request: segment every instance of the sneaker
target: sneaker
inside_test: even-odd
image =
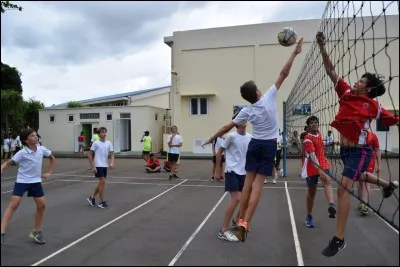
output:
[[[275,177],[272,181],[273,184],[276,184],[276,180]]]
[[[248,222],[242,219],[239,219],[238,226],[238,232],[237,237],[239,241],[244,242],[247,236]]]
[[[100,208],[109,208],[109,206],[107,202],[105,201],[104,201],[98,204],[99,209]]]
[[[231,229],[236,229],[238,226],[237,222],[233,221],[235,220],[233,218],[232,221],[231,221],[229,226],[230,226]]]
[[[267,179],[265,179],[264,182],[264,184],[267,184]]]
[[[2,246],[5,242],[7,238],[5,233],[1,233],[1,244]]]
[[[176,174],[173,174],[172,177],[176,179],[180,179],[179,178]]]
[[[172,175],[169,175],[169,180],[171,181],[173,177]]]
[[[237,237],[230,231],[228,230],[223,232],[220,230],[218,234],[218,238],[228,241],[233,242],[237,242],[239,241]]]
[[[216,181],[215,180],[215,178],[213,177],[209,180],[212,182]]]
[[[361,206],[360,213],[362,215],[368,215],[369,211],[368,206],[362,203],[361,202]]]
[[[310,228],[314,228],[314,225],[312,216],[308,215],[305,222],[306,226]]]
[[[338,252],[346,247],[346,243],[344,239],[342,240],[341,240],[334,236],[332,240],[331,239],[328,245],[322,252],[323,255],[327,257],[331,257],[335,256]]]
[[[87,198],[87,200],[91,206],[94,206],[92,207],[96,206],[95,198],[94,198],[90,196]]]
[[[329,218],[336,218],[336,208],[334,204],[330,204],[328,208]]]
[[[43,238],[42,232],[40,231],[32,231],[29,236],[29,237],[33,239],[39,244],[44,244],[46,243],[44,239]]]
[[[362,208],[363,203],[360,202],[357,209],[358,209],[359,212]]]
[[[383,189],[383,193],[385,199],[386,198],[390,197],[395,190],[399,188],[399,182],[397,181],[393,181],[395,182],[390,182],[390,186],[386,188]]]

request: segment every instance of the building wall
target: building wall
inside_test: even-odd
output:
[[[140,105],[140,106],[144,105],[156,107],[160,108],[165,109],[169,108],[169,89],[165,92],[164,92],[157,94],[150,95],[150,93],[147,93],[139,96],[135,96],[131,97],[130,105],[133,106]]]
[[[219,128],[230,121],[233,114],[233,105],[249,104],[240,97],[239,87],[247,80],[254,80],[262,91],[266,91],[276,80],[282,67],[295,47],[284,47],[277,44],[276,33],[283,27],[292,25],[300,36],[304,36],[303,52],[295,60],[290,74],[278,92],[277,101],[277,106],[280,128],[283,120],[282,104],[287,98],[295,83],[321,22],[320,20],[301,21],[260,24],[179,32],[174,32],[171,50],[171,70],[177,74],[171,76],[171,91],[170,95],[171,111],[173,124],[177,125],[184,139],[184,143],[182,148],[183,154],[193,154],[210,153],[209,149],[202,150],[195,146],[211,136]],[[372,54],[372,44],[380,48],[384,45],[385,31],[389,40],[398,37],[398,16],[386,16],[387,24],[393,26],[386,31],[382,23],[375,24],[374,39],[369,40],[372,36],[372,30],[365,35],[366,48],[367,52]],[[190,116],[190,99],[194,93],[208,98],[208,115]],[[398,109],[399,95],[398,77],[395,83],[391,83],[390,92],[379,99],[383,106],[389,110]],[[398,40],[391,43],[387,50],[391,61],[391,75],[398,75],[399,71],[398,54]],[[378,70],[388,76],[389,65],[382,52],[380,57],[367,62],[366,68],[374,68],[369,64],[374,64]],[[345,68],[337,68],[338,73],[348,71],[345,66],[354,66],[355,57],[348,59],[347,55],[343,60]],[[398,128],[391,130],[391,144],[398,151]],[[355,49],[358,60],[363,58],[364,49]],[[358,73],[354,72],[349,75],[350,82],[354,83]],[[323,114],[322,117],[332,119],[334,114]],[[364,23],[370,23],[369,18],[364,17]],[[363,24],[359,20],[356,24],[358,28]],[[317,96],[309,94],[309,99]],[[338,101],[333,96],[330,101]],[[318,105],[322,108],[323,102]],[[353,31],[350,26],[349,32]]]
[[[166,111],[159,108],[147,106],[128,107],[107,107],[83,108],[61,109],[44,109],[39,111],[39,132],[42,138],[43,145],[47,147],[56,153],[74,153],[77,149],[77,137],[82,129],[82,124],[91,124],[92,129],[104,126],[108,129],[107,136],[107,140],[111,141],[115,147],[116,126],[121,122],[120,113],[131,113],[131,135],[127,137],[131,139],[131,154],[138,154],[142,152],[143,145],[140,141],[144,131],[148,130],[152,133],[153,141],[153,147],[159,150],[162,146],[162,135],[163,117]],[[100,119],[80,119],[80,113],[100,113]],[[55,115],[55,122],[50,124],[49,119],[49,115]],[[74,115],[74,121],[69,123],[68,119],[69,115]],[[112,121],[107,121],[107,114],[112,114]],[[120,137],[125,135],[120,133]]]

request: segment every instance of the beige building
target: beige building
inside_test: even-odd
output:
[[[178,128],[184,140],[182,154],[199,156],[211,153],[211,145],[203,150],[200,145],[222,126],[230,122],[234,107],[248,104],[240,96],[239,88],[245,81],[254,80],[264,93],[276,80],[283,65],[295,47],[282,47],[277,41],[277,34],[283,27],[290,26],[294,27],[299,36],[304,37],[303,52],[296,59],[292,67],[290,74],[278,92],[277,101],[278,114],[281,130],[283,119],[283,101],[286,101],[302,69],[303,64],[313,46],[315,35],[321,24],[321,20],[305,20],[299,21],[282,22],[174,32],[173,36],[165,37],[163,42],[171,47],[171,89],[170,98],[172,121]],[[393,77],[397,76],[390,85],[390,92],[379,99],[383,106],[390,111],[399,110],[399,87],[398,76],[399,72],[398,49],[398,15],[394,16],[386,16],[387,25],[392,26],[385,31],[382,20],[375,21],[374,39],[372,39],[372,31],[368,31],[364,37],[365,46],[359,43],[359,47],[355,51],[359,63],[364,57],[363,46],[372,55],[373,43],[377,49],[383,47],[387,39],[394,40],[386,50],[388,57],[383,52],[373,60],[367,61],[366,68],[374,72],[373,62],[378,70],[386,76],[391,72]],[[313,103],[313,110],[321,119],[332,120],[337,106],[337,98],[334,94],[328,98],[318,97],[318,93],[305,91],[299,95],[302,99],[293,99],[291,104],[304,103]],[[397,127],[392,127],[389,132],[378,132],[381,145],[388,144],[386,149],[399,152],[399,136]],[[348,77],[349,66],[355,66],[354,56],[349,60],[347,53],[343,60],[344,64],[336,70],[353,84],[357,77],[357,73],[352,71]],[[295,118],[293,114],[290,131],[296,129],[301,132],[304,125],[305,115]],[[357,30],[361,31],[363,23],[360,18],[356,18]],[[371,25],[371,18],[363,17],[364,25]],[[350,33],[354,31],[353,24],[349,29]],[[323,128],[325,134],[329,126]],[[388,58],[392,61],[388,65]],[[253,131],[249,125],[249,132]],[[325,89],[331,85],[325,85]],[[321,122],[326,124],[330,122]]]
[[[67,103],[52,106],[39,111],[39,132],[41,136],[43,144],[56,153],[71,154],[78,151],[78,143],[77,138],[81,131],[84,131],[87,145],[90,141],[94,129],[103,126],[108,129],[107,140],[112,141],[115,153],[124,152],[131,155],[138,155],[142,153],[143,145],[140,141],[144,131],[148,130],[153,140],[153,152],[159,152],[163,147],[163,135],[165,126],[169,126],[169,98],[170,86],[166,87],[144,90],[101,97],[86,100],[76,101],[86,105],[81,108],[67,108]]]

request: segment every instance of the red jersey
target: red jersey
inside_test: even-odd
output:
[[[161,165],[160,164],[160,163],[158,158],[150,158],[149,160],[148,158],[147,164],[149,167],[154,168]]]
[[[324,144],[322,135],[319,131],[317,135],[315,135],[308,133],[304,138],[303,148],[304,154],[302,172],[302,178],[306,178],[311,176],[320,175],[317,168],[312,161],[310,157],[310,153],[315,153],[316,159],[317,157],[318,162],[315,162],[324,170],[329,170],[329,164],[327,159],[324,153]]]
[[[84,138],[86,138],[82,135],[79,135],[78,138],[78,142],[84,142]]]
[[[369,164],[367,170],[367,172],[373,173],[374,172],[375,162],[376,157],[375,156],[375,151],[376,149],[380,149],[380,146],[378,138],[376,134],[372,132],[369,132],[368,135],[367,140],[367,144],[371,146],[372,150],[370,163]]]
[[[366,140],[370,126],[370,120],[375,119],[380,119],[385,126],[391,126],[397,124],[400,119],[384,109],[376,100],[368,98],[367,96],[363,96],[352,94],[350,85],[341,78],[339,78],[335,88],[339,98],[339,110],[334,120],[331,124],[331,126],[337,129],[341,135],[342,135],[350,141],[357,144],[366,144]]]

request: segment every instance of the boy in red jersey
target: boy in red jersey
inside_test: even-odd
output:
[[[367,168],[367,173],[364,173],[361,180],[365,180],[367,178],[363,176],[381,172],[380,171],[381,161],[381,155],[380,146],[378,138],[376,134],[370,131],[367,138],[367,142],[371,147],[372,150],[371,159]],[[363,181],[359,181],[358,184],[358,193],[359,197],[364,203],[360,203],[358,209],[362,215],[368,215],[368,206],[364,204],[369,202],[370,188],[370,184]]]
[[[378,178],[372,174],[361,176],[366,172],[371,156],[371,148],[366,142],[371,119],[380,119],[384,125],[389,126],[395,125],[399,123],[399,119],[384,109],[374,98],[383,95],[386,90],[380,78],[375,74],[365,73],[357,83],[352,87],[341,78],[337,74],[325,48],[325,35],[321,32],[317,32],[316,39],[320,49],[325,69],[329,77],[335,85],[335,89],[339,98],[339,110],[331,126],[337,129],[340,134],[340,153],[344,166],[341,185],[338,189],[338,207],[336,231],[335,235],[326,248],[321,253],[328,257],[335,256],[341,249],[345,248],[344,233],[347,220],[350,208],[350,196],[348,190],[352,189],[354,182],[358,181],[360,178],[369,183],[377,184],[383,188],[383,194],[385,198],[391,196],[394,190],[398,189],[398,182],[389,182]]]
[[[325,194],[329,205],[328,209],[329,217],[334,219],[336,216],[336,208],[334,204],[334,199],[329,169],[329,164],[324,152],[324,142],[321,134],[318,128],[319,126],[319,121],[316,116],[312,116],[307,119],[306,123],[309,130],[308,134],[304,136],[303,151],[304,158],[303,156],[302,178],[306,179],[308,188],[307,199],[307,217],[305,223],[308,228],[313,228],[314,226],[312,215],[312,211],[319,178],[320,178],[325,190]]]

